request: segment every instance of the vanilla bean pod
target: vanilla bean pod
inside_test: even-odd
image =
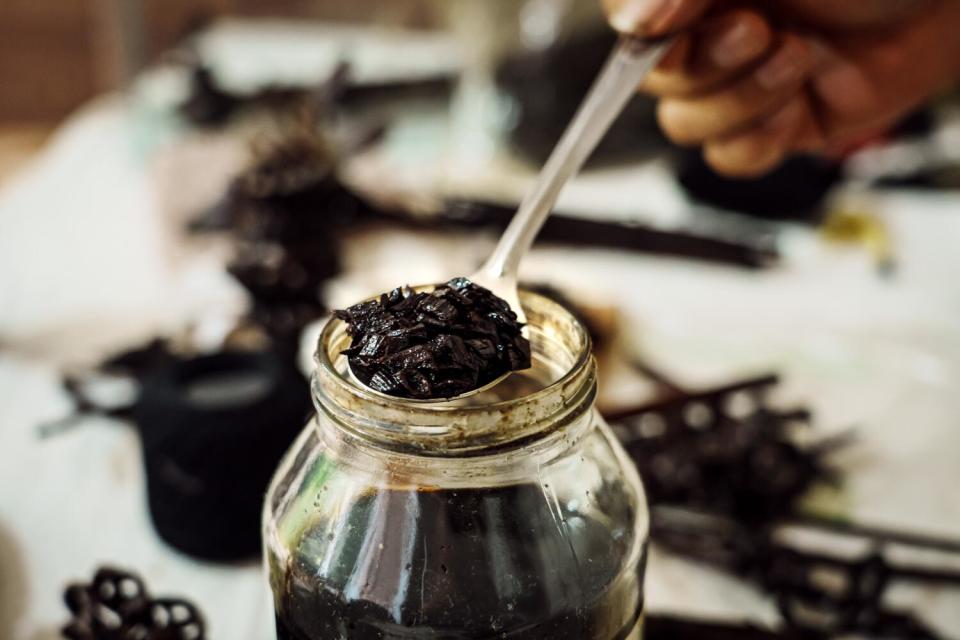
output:
[[[746,526],[724,516],[678,507],[659,506],[652,509],[651,535],[657,544],[670,551],[723,569],[757,584],[775,597],[782,615],[790,628],[829,637],[844,633],[869,633],[871,638],[914,638],[935,639],[940,637],[907,612],[891,610],[883,603],[888,586],[896,581],[960,587],[960,573],[898,563],[887,559],[884,553],[884,539],[867,535],[857,535],[873,549],[854,558],[841,555],[834,551],[792,547],[777,534],[787,528],[828,531],[803,520],[788,520],[764,527]]]
[[[205,623],[198,609],[187,600],[151,597],[140,577],[132,573],[108,567],[99,568],[89,584],[74,584],[65,589],[64,600],[73,617],[61,630],[64,637],[73,640],[201,640],[205,639]]]
[[[321,104],[331,111],[347,107],[355,108],[390,100],[425,99],[445,100],[451,95],[455,82],[455,75],[443,73],[432,76],[358,83],[351,80],[349,63],[339,63],[331,73],[314,87],[307,86],[272,84],[251,93],[240,93],[224,88],[208,66],[201,64],[194,64],[190,70],[190,90],[184,102],[179,105],[178,111],[185,120],[198,127],[215,127],[224,125],[241,110],[262,109],[281,112],[293,109],[307,101]]]
[[[792,434],[793,429],[809,427],[810,415],[806,409],[778,410],[768,405],[766,397],[779,380],[773,374],[736,382],[713,389],[666,399],[606,416],[641,472],[651,502],[688,505],[730,515],[749,522],[770,522],[793,513],[796,501],[816,484],[836,482],[838,473],[826,463],[831,452],[846,443],[846,438],[824,440],[810,445],[799,445]]]
[[[627,224],[586,219],[558,212],[548,218],[538,237],[538,241],[581,246],[588,246],[635,251],[644,253],[704,260],[748,268],[765,268],[773,265],[780,259],[775,239],[768,233],[745,235],[735,240],[702,235],[693,231],[657,229],[639,224]],[[516,210],[516,206],[479,201],[450,199],[436,222],[442,225],[467,228],[488,227],[499,229],[506,227]]]

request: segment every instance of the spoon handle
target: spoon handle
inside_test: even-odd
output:
[[[646,76],[659,62],[671,44],[671,40],[649,42],[622,36],[587,96],[548,159],[533,188],[523,200],[492,254],[480,271],[489,278],[514,280],[521,258],[526,254],[547,217],[554,206],[564,185],[583,165]]]

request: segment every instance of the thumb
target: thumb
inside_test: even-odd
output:
[[[682,29],[695,21],[703,15],[711,4],[711,0],[601,0],[612,27],[623,33],[643,37],[658,37]]]

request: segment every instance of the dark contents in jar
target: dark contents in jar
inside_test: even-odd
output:
[[[407,288],[397,288],[375,300],[358,304],[334,313],[347,324],[353,343],[343,353],[348,356],[352,371],[360,381],[377,391],[395,396],[422,399],[448,398],[474,390],[511,371],[526,369],[531,366],[529,341],[521,334],[522,324],[506,302],[488,290],[462,277],[453,279],[430,292],[415,292]]]
[[[280,586],[277,605],[277,640],[366,640],[423,639],[624,640],[631,637],[641,617],[643,561],[636,575],[621,575],[633,539],[628,531],[612,531],[595,519],[571,512],[561,515],[543,509],[544,487],[527,484],[488,489],[425,491],[388,490],[360,499],[347,519],[338,523],[332,540],[321,534],[325,549],[300,548],[290,566],[273,568],[286,574],[274,578]],[[352,528],[368,531],[366,538],[351,540],[342,534]],[[398,523],[417,522],[417,528],[402,533]],[[307,531],[301,545],[312,545],[317,536]],[[303,558],[316,558],[320,567],[308,566]],[[341,547],[331,553],[328,544]]]

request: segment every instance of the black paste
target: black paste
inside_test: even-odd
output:
[[[475,389],[510,371],[526,369],[531,366],[529,341],[521,334],[522,325],[505,301],[465,278],[455,278],[428,293],[412,291],[408,288],[397,288],[376,300],[362,303],[335,312],[336,317],[347,322],[352,344],[344,353],[348,357],[352,371],[364,384],[380,392],[400,397],[431,399],[452,397]]]

